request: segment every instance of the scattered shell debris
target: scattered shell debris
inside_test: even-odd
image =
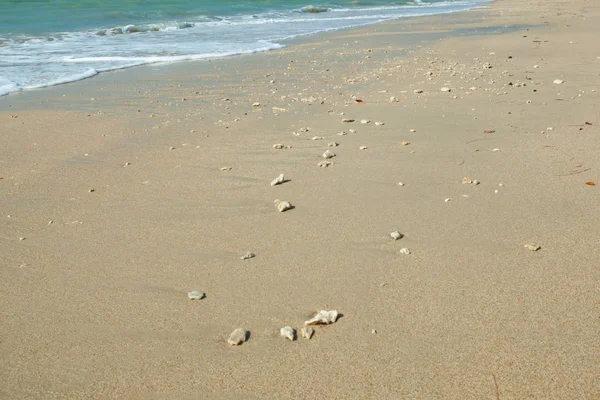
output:
[[[534,252],[540,250],[541,248],[541,246],[533,244],[525,244],[524,247],[529,250]]]
[[[197,290],[189,292],[188,293],[188,298],[192,300],[198,300],[202,299],[206,296],[204,292]]]
[[[394,240],[398,240],[404,237],[402,236],[405,236],[398,231],[393,231],[395,232],[391,232],[390,235]]]
[[[308,340],[310,340],[314,334],[314,329],[306,326],[301,329],[301,333],[302,337]]]
[[[274,199],[274,204],[278,211],[280,212],[284,212],[288,210],[293,209],[294,207],[290,202],[286,201],[282,201],[278,199],[276,199],[275,201]]]
[[[270,185],[273,186],[279,185],[285,182],[285,179],[283,173],[281,174],[271,181]]]
[[[295,341],[296,339],[296,330],[293,328],[289,326],[284,326],[286,327],[281,328],[280,333],[281,336],[291,341]]]
[[[251,252],[248,252],[239,258],[242,260],[245,260],[250,259],[256,257],[256,255],[255,254]]]
[[[338,310],[331,310],[329,311],[325,310],[321,310],[312,318],[306,321],[305,321],[304,325],[307,326],[325,324],[325,325],[335,323],[339,315]]]
[[[332,158],[336,156],[336,154],[329,150],[327,150],[323,153],[322,157],[328,159]]]
[[[243,343],[247,340],[248,333],[245,329],[241,328],[236,328],[230,335],[228,339],[228,344],[235,346],[241,345]]]

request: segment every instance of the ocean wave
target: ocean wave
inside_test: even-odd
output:
[[[309,5],[299,9],[300,12],[307,13],[313,13],[317,14],[318,13],[322,13],[331,11],[331,8],[318,6]]]
[[[0,96],[2,96],[15,92],[20,91],[21,89],[18,84],[7,79],[0,77]]]

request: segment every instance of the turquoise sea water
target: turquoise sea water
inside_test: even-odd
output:
[[[0,0],[0,95],[15,91],[64,83],[94,76],[99,72],[150,63],[182,61],[263,51],[282,47],[280,40],[324,31],[364,25],[394,19],[459,11],[477,7],[488,0],[362,0],[358,1],[338,0],[332,1],[324,0],[312,4],[307,0],[222,0],[218,1],[198,0]]]

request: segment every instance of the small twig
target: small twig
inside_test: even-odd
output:
[[[580,170],[578,171],[574,171],[570,173],[554,175],[557,176],[567,176],[579,174],[587,171],[591,170],[591,168],[587,168],[587,169]]]
[[[492,138],[479,138],[481,139],[477,139],[466,142],[466,144],[469,144],[477,141],[488,140]]]
[[[496,377],[495,378],[495,374],[492,374],[494,382],[495,388],[495,394],[496,400],[500,400],[499,389]]]

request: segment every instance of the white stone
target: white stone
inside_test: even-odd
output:
[[[360,149],[358,150],[365,150],[369,148],[366,146],[362,146],[358,148]]]
[[[452,199],[450,198],[447,198],[444,200],[446,203],[452,201]]]
[[[400,249],[399,253],[402,254],[409,255],[411,253],[409,249],[405,247],[405,248]]]
[[[285,179],[283,174],[281,174],[270,182],[271,186],[273,186],[281,184],[285,182]]]
[[[315,141],[317,140],[321,140],[325,138],[321,136],[315,136],[311,138],[311,140]]]
[[[288,340],[292,341],[296,340],[296,333],[295,329],[289,326],[286,326],[280,329],[280,335],[284,338],[288,339]]]
[[[241,328],[238,328],[231,333],[228,339],[228,343],[233,346],[237,346],[242,344],[243,343],[247,340],[248,333],[245,329]]]
[[[541,249],[541,246],[537,245],[529,244],[525,244],[524,247],[529,250],[532,251],[537,251]]]
[[[386,124],[383,122],[375,122],[376,127],[377,126],[382,126]]]
[[[286,201],[282,201],[278,199],[277,198],[274,202],[275,207],[276,207],[279,212],[284,212],[288,210],[293,209],[294,207],[290,202]]]
[[[362,119],[360,122],[363,124],[369,124],[371,121],[367,119]]]
[[[328,159],[332,158],[336,156],[336,154],[329,150],[328,150],[323,153],[322,157]]]
[[[557,79],[552,82],[555,84],[560,84],[564,83],[564,81],[559,79]]]
[[[423,92],[423,90],[421,89],[416,89],[413,91],[413,93],[418,94],[424,93]]]
[[[308,340],[310,340],[312,337],[314,333],[314,329],[306,326],[301,329],[301,331],[302,337]]]
[[[192,300],[199,300],[204,298],[205,297],[205,293],[197,290],[195,291],[188,292],[188,298]]]
[[[389,101],[392,102],[399,102],[399,99],[393,96],[391,97],[390,97]]]
[[[395,232],[390,233],[390,235],[394,240],[398,240],[405,236],[398,231],[393,231]]]
[[[304,322],[305,327],[306,326],[324,324],[331,324],[335,322],[340,314],[335,310],[331,310],[329,311],[325,310],[321,310],[312,318]]]
[[[450,88],[446,87],[442,87],[441,90],[443,92],[450,92],[453,90]]]
[[[251,105],[254,107],[259,107],[261,104],[258,102],[256,102]]]

